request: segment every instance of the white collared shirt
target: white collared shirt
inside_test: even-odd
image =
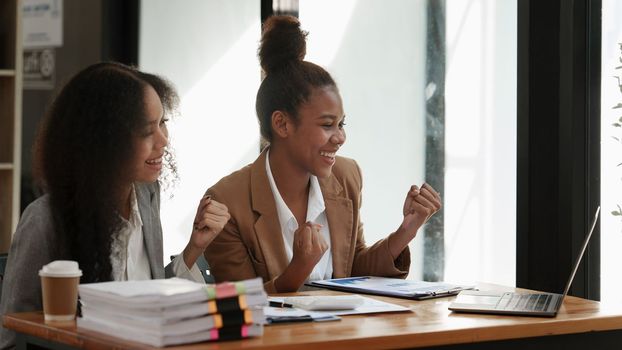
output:
[[[122,219],[122,223],[121,228],[118,233],[113,236],[113,241],[111,247],[110,259],[112,267],[112,276],[114,281],[137,280],[146,280],[152,278],[151,270],[142,229],[143,224],[137,201],[135,188],[133,185],[130,196],[131,206],[130,215],[128,220]],[[189,270],[183,258],[183,254],[179,254],[173,261],[173,272],[176,276],[200,283],[204,283],[204,279],[196,263]]]
[[[128,220],[122,219],[123,223],[121,229],[113,237],[113,241],[111,247],[111,254],[112,276],[115,281],[134,280],[146,280],[152,278],[151,271],[143,237],[142,226],[143,225],[139,210],[134,185],[130,193],[131,208]]]
[[[308,278],[308,281],[327,279],[332,278],[333,271],[330,233],[325,210],[325,205],[317,176],[311,175],[309,193],[306,221],[322,225],[320,233],[328,245],[328,249],[314,268]],[[298,229],[299,225],[294,215],[284,201],[277,187],[272,174],[269,162],[269,149],[266,155],[266,171],[274,198],[288,261],[291,262],[293,255],[293,247],[294,233]]]

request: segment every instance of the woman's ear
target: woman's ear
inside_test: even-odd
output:
[[[288,136],[290,127],[289,123],[290,121],[288,116],[286,113],[277,110],[272,113],[271,119],[272,129],[275,135],[281,138],[285,138]]]

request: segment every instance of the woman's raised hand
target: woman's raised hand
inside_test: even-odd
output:
[[[199,249],[204,250],[222,230],[230,218],[230,215],[228,209],[225,205],[214,200],[208,195],[205,195],[200,201],[194,221],[193,225],[193,229],[190,241],[192,245]]]
[[[414,185],[409,190],[403,205],[403,220],[398,230],[389,237],[389,249],[393,257],[397,258],[408,245],[411,240],[415,237],[419,228],[435,213],[441,208],[441,199],[439,193],[426,182],[420,188]]]
[[[328,245],[322,236],[320,230],[322,226],[318,224],[307,222],[299,227],[294,233],[293,250],[292,260],[285,270],[275,281],[275,287],[278,292],[290,292],[298,290],[308,277],[317,263],[318,263],[324,254],[328,249]]]
[[[404,202],[403,211],[404,218],[401,227],[407,232],[413,234],[434,214],[441,208],[441,200],[440,195],[433,187],[426,183],[424,183],[420,188],[415,185],[411,186]]]
[[[328,248],[328,244],[321,235],[320,230],[322,226],[318,224],[307,222],[299,227],[294,233],[292,263],[297,265],[310,272],[320,260]]]
[[[183,253],[184,260],[187,266],[191,268],[199,257],[207,247],[222,230],[230,218],[229,209],[225,205],[214,200],[209,195],[205,195],[201,200],[198,207],[193,224],[193,230],[189,241]]]

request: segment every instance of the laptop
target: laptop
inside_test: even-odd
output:
[[[459,312],[532,316],[555,317],[561,306],[564,298],[567,294],[574,278],[597,222],[600,210],[600,205],[596,211],[590,230],[584,241],[578,257],[575,262],[570,276],[565,288],[563,294],[549,293],[503,292],[466,290],[460,292],[453,303],[449,306],[449,310]]]

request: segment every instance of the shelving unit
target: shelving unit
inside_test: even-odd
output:
[[[16,227],[20,212],[21,126],[22,88],[22,57],[21,34],[21,18],[19,14],[21,9],[21,0],[0,0],[0,7],[0,254],[8,252],[11,240],[11,236]]]

